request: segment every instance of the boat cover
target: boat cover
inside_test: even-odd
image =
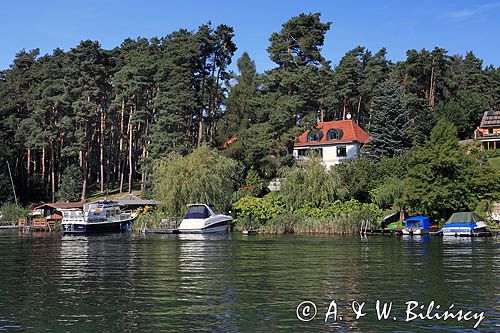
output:
[[[447,223],[466,223],[464,222],[470,223],[474,223],[483,221],[483,220],[480,216],[473,212],[456,212],[458,213],[453,213],[449,219],[448,219]]]
[[[406,219],[404,222],[406,228],[420,228],[429,229],[430,227],[430,218],[426,216],[414,216],[416,217],[411,217]]]

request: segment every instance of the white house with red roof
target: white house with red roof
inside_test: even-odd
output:
[[[342,161],[356,157],[359,153],[361,147],[371,139],[370,135],[366,132],[353,120],[342,120],[338,121],[319,122],[314,129],[308,130],[301,134],[295,141],[293,155],[297,161],[309,159],[312,151],[321,157],[326,168],[330,168],[333,165],[341,163]]]

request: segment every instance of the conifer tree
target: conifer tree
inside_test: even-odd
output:
[[[370,155],[377,158],[384,156],[391,157],[398,155],[411,147],[410,126],[410,118],[409,113],[401,87],[396,83],[390,80],[383,83],[377,91],[373,100],[371,112],[372,116],[371,124],[368,130],[372,138],[367,148]]]

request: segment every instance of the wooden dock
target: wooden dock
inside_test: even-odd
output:
[[[180,229],[172,229],[163,228],[159,229],[148,229],[144,230],[144,233],[149,234],[176,234],[180,233],[179,230]]]
[[[140,229],[142,233],[149,234],[176,234],[180,233],[179,230],[179,226],[182,219],[177,217],[172,217],[174,218],[168,218],[162,219],[160,223],[158,228],[151,229],[144,227]]]
[[[12,225],[0,225],[0,230],[7,230],[14,229],[18,229],[18,226],[14,224]]]
[[[361,230],[361,232],[362,235],[399,235],[401,232],[401,230],[393,229],[365,229]]]

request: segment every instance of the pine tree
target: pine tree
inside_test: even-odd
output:
[[[78,201],[80,198],[81,191],[82,173],[78,165],[72,165],[67,167],[62,174],[61,179],[61,187],[59,193],[60,200],[65,201]]]
[[[406,202],[417,211],[437,216],[447,217],[448,212],[463,209],[470,209],[474,207],[468,207],[470,190],[469,186],[471,179],[469,170],[473,161],[459,148],[456,128],[447,119],[441,119],[433,129],[429,138],[424,145],[417,148],[412,154],[410,162],[408,185],[405,191]]]
[[[237,83],[232,87],[226,102],[226,110],[219,126],[220,143],[224,142],[247,128],[256,121],[256,116],[258,105],[256,68],[254,62],[245,51],[236,63],[240,74],[237,78]]]
[[[382,156],[392,157],[397,155],[410,148],[411,144],[410,129],[410,118],[409,113],[401,87],[396,83],[390,80],[383,83],[378,90],[373,100],[371,112],[372,116],[372,120],[368,130],[372,138],[367,148],[370,155],[378,158]]]

